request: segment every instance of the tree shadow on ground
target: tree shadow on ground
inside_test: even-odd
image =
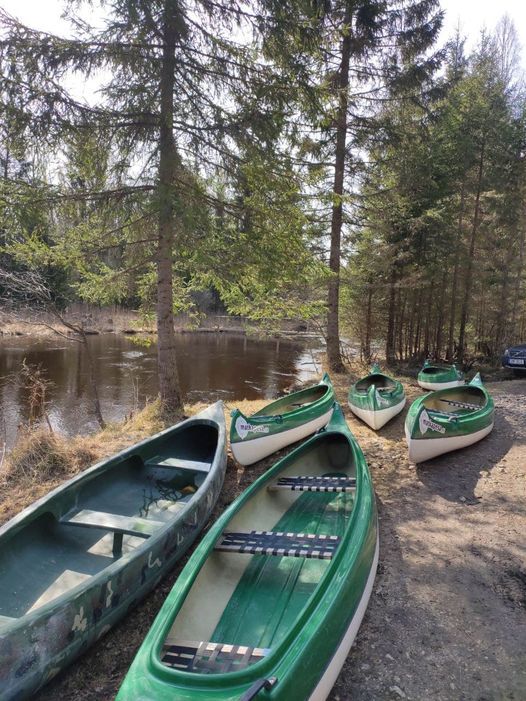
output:
[[[460,499],[470,506],[478,504],[477,486],[482,475],[488,476],[507,454],[514,444],[514,432],[508,420],[502,415],[497,413],[495,417],[495,424],[492,433],[478,443],[460,450],[454,451],[417,465],[416,470],[417,478],[431,491],[450,501],[458,502]]]

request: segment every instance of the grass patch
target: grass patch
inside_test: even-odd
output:
[[[109,424],[105,429],[91,435],[70,437],[59,435],[41,427],[22,430],[13,449],[5,458],[0,473],[0,523],[4,522],[63,482],[95,463],[157,433],[167,427],[161,413],[159,401],[154,401],[120,423]],[[246,401],[236,404],[248,416],[267,404],[268,400]],[[208,403],[198,403],[186,407],[187,416],[192,416],[206,408]],[[225,406],[225,416],[228,432],[230,424],[230,406]]]

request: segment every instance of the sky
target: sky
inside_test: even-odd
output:
[[[489,30],[493,29],[502,15],[507,14],[512,18],[519,33],[523,49],[523,65],[526,70],[526,0],[441,0],[441,6],[446,12],[442,37],[443,41],[454,32],[459,22],[461,30],[468,38],[468,49],[476,43],[481,29],[485,26]],[[64,3],[60,0],[0,0],[0,6],[30,26],[47,31],[58,33],[67,31],[67,25],[60,19],[61,9]]]
[[[506,14],[513,20],[522,46],[522,66],[526,71],[526,0],[441,0],[441,5],[445,12],[445,16],[442,34],[444,40],[455,32],[456,28],[460,23],[461,33],[467,36],[467,50],[471,49],[477,43],[482,27],[492,31],[502,16]]]
[[[471,49],[477,42],[481,31],[484,27],[489,30],[493,30],[498,21],[504,14],[508,14],[514,22],[519,35],[522,46],[522,65],[526,72],[526,0],[441,0],[441,5],[445,12],[444,25],[440,41],[444,41],[453,34],[459,24],[462,33],[467,36],[467,50]],[[0,6],[23,22],[34,28],[58,34],[66,34],[69,26],[60,18],[64,0],[0,0]]]

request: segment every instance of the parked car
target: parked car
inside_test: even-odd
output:
[[[526,343],[510,347],[505,350],[502,359],[502,365],[507,368],[520,371],[526,371]]]

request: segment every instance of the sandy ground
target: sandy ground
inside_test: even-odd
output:
[[[376,434],[346,411],[348,421],[368,459],[376,488],[380,522],[380,564],[371,600],[358,636],[330,697],[331,701],[389,701],[408,698],[417,701],[526,701],[526,410],[526,381],[517,380],[488,385],[496,401],[497,415],[494,432],[481,443],[414,468],[407,460],[403,429],[405,412]],[[104,701],[113,699],[133,657],[184,562],[127,619],[43,691],[34,696],[35,701]],[[225,486],[215,512],[216,517],[269,463],[242,471],[230,461]],[[339,399],[345,403],[349,376],[335,377]],[[414,382],[404,378],[409,400],[421,393]]]
[[[376,489],[380,522],[380,564],[371,601],[355,644],[333,690],[331,700],[375,701],[405,698],[420,701],[525,701],[526,695],[526,380],[488,384],[496,404],[496,424],[491,435],[475,446],[439,457],[416,468],[408,463],[403,436],[404,413],[376,434],[352,417],[348,420],[368,459]],[[416,386],[407,389],[409,398],[421,392]]]

